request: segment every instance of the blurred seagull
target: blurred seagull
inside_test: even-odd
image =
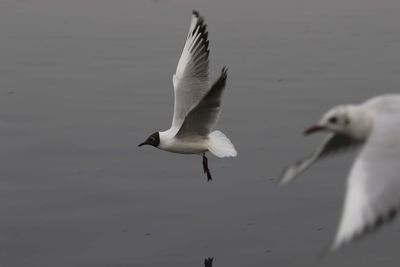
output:
[[[375,97],[359,105],[344,105],[336,107],[327,112],[317,124],[306,130],[305,134],[323,131],[329,132],[328,136],[321,146],[309,157],[298,162],[286,169],[282,175],[281,184],[288,183],[307,169],[318,160],[342,151],[360,146],[362,148],[352,167],[348,178],[346,195],[341,219],[336,236],[330,247],[330,251],[334,251],[342,245],[376,230],[386,223],[394,219],[400,207],[400,94]]]
[[[220,131],[215,131],[211,132],[217,123],[221,108],[221,101],[222,93],[225,87],[227,76],[227,68],[223,68],[220,76],[212,86],[209,86],[208,75],[209,65],[208,32],[203,18],[197,11],[193,11],[191,23],[186,41],[173,80],[175,96],[175,101],[173,118],[171,128],[165,131],[153,133],[142,143],[138,146],[149,145],[171,152],[185,154],[203,154],[203,171],[206,173],[208,181],[213,180],[208,165],[208,161],[205,153],[209,151],[218,157],[235,157],[237,153],[231,141]]]

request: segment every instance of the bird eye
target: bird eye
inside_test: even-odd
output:
[[[338,120],[337,117],[331,117],[329,120],[329,122],[333,124],[337,123]]]

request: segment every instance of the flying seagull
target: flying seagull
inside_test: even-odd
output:
[[[202,154],[203,158],[203,171],[206,173],[208,181],[213,180],[208,165],[208,160],[205,154],[208,150],[217,157],[235,157],[237,153],[231,141],[220,131],[212,131],[218,120],[221,109],[221,97],[226,84],[227,75],[227,71],[226,67],[223,68],[219,77],[212,86],[209,86],[208,76],[209,64],[208,34],[206,24],[204,24],[204,19],[197,11],[193,11],[191,23],[187,37],[173,80],[175,99],[173,119],[170,129],[160,132],[156,132],[151,135],[142,143],[138,146],[149,145],[171,152],[183,154]]]
[[[310,156],[287,168],[282,175],[281,183],[285,184],[297,177],[317,161],[328,156],[356,147],[362,148],[350,171],[347,183],[347,188],[342,215],[336,235],[330,247],[331,252],[351,241],[362,237],[367,234],[376,230],[386,223],[394,219],[400,207],[400,93],[391,95],[384,95],[373,98],[359,105],[343,105],[335,107],[327,112],[316,125],[306,130],[305,134],[323,131],[328,132],[328,136],[320,147]]]

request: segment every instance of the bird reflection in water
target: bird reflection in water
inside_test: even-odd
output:
[[[213,259],[215,258],[206,258],[204,261],[204,266],[207,267],[212,267],[213,265]]]

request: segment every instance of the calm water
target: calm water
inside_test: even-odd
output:
[[[322,112],[337,103],[358,102],[383,92],[400,92],[400,5],[398,1],[377,1],[257,0],[245,1],[123,0],[55,0],[1,0],[0,5],[0,213],[0,266],[123,266],[152,267],[203,266],[204,257],[214,257],[214,267],[297,266],[398,266],[400,239],[398,222],[334,255],[318,260],[318,254],[334,235],[341,210],[345,179],[354,154],[320,163],[290,187],[279,188],[275,184],[282,167],[312,150],[323,136],[304,138],[301,131],[318,119]],[[212,74],[215,78],[224,64],[229,65],[229,77],[219,129],[223,130],[236,145],[240,156],[235,159],[208,158],[215,180],[208,184],[203,174],[200,157],[171,154],[148,147],[139,149],[136,145],[154,131],[169,128],[173,102],[172,79],[186,34],[193,8],[200,10],[209,24]]]

